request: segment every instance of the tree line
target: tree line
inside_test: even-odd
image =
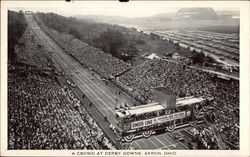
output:
[[[128,30],[127,28],[116,25],[107,24],[103,23],[95,23],[89,20],[85,19],[79,19],[72,17],[66,17],[62,16],[52,13],[37,13],[38,16],[43,22],[47,27],[54,29],[62,33],[67,33],[74,36],[76,38],[95,47],[99,48],[105,52],[110,54],[115,57],[121,59],[125,61],[130,59],[135,56],[136,56],[138,51],[135,45],[137,41],[131,37],[129,37]]]
[[[16,12],[12,11],[8,11],[8,60],[11,64],[11,62],[15,62],[16,58],[15,50],[15,46],[18,44],[22,44],[19,41],[25,31],[27,27],[27,22],[24,14],[23,11]]]

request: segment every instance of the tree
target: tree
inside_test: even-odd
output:
[[[119,57],[121,55],[118,50],[124,46],[127,42],[126,38],[124,36],[119,30],[115,30],[109,29],[107,31],[102,33],[97,41],[97,43],[98,47],[102,48],[103,51],[110,54],[115,57]]]
[[[145,43],[145,41],[141,39],[137,39],[139,40],[136,40],[136,43],[140,45],[144,45]]]
[[[180,46],[179,43],[175,43],[174,45],[175,45],[177,50],[180,50]]]
[[[8,60],[11,61],[15,61],[16,56],[15,51],[15,47],[18,43],[20,38],[21,38],[27,27],[27,23],[25,18],[23,12],[19,12],[19,13],[12,11],[8,11]]]
[[[197,53],[195,49],[192,50],[192,55],[195,55]]]
[[[81,37],[78,31],[73,28],[71,28],[68,33],[68,34],[72,35],[78,39],[81,39]]]
[[[212,57],[208,55],[206,58],[207,58],[207,62],[212,63],[217,63],[217,61]]]
[[[172,57],[173,55],[173,53],[169,53],[165,55],[168,57]]]
[[[135,46],[135,44],[129,44],[127,51],[127,54],[132,57],[134,57],[138,55],[138,50]]]
[[[202,53],[197,53],[193,54],[194,55],[190,58],[193,60],[193,64],[202,64],[203,63],[205,59],[205,55]]]
[[[132,63],[132,59],[137,56],[138,56],[138,54],[139,50],[134,46],[136,45],[131,43],[125,46],[127,47],[123,48],[122,48],[118,51],[120,51],[122,56],[118,57],[121,59],[125,61],[130,60],[131,60],[131,64]]]

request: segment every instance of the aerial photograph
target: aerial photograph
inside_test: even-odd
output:
[[[36,8],[8,8],[7,17],[7,36],[8,40],[7,65],[7,150],[14,150],[240,150],[240,144],[240,97],[239,93],[240,49],[240,8],[198,7],[174,7],[160,6],[156,9],[149,10],[149,5],[139,7],[123,6],[116,5],[117,10],[102,5],[92,4],[98,12],[84,5],[77,8],[48,8],[44,7]]]

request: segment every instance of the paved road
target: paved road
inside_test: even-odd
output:
[[[139,149],[155,149],[170,150],[175,149],[177,150],[188,149],[186,145],[182,143],[175,140],[170,134],[171,133],[167,133],[163,134],[150,136],[151,137],[147,138],[148,139],[142,138],[135,140],[131,143],[132,147]]]
[[[52,53],[52,59],[64,70],[66,74],[68,74],[81,91],[86,94],[93,103],[100,111],[104,115],[108,117],[109,122],[116,125],[115,114],[115,107],[117,104],[117,99],[120,99],[117,95],[117,90],[112,87],[108,86],[101,80],[96,77],[92,80],[92,72],[88,69],[82,66],[81,64],[66,53],[40,28],[31,15],[27,15],[27,20],[30,26],[34,31],[40,41],[45,47],[48,51]],[[131,144],[137,149],[186,149],[186,147],[177,142],[167,134],[163,134],[161,135],[153,136],[147,139],[140,139],[136,140]],[[123,98],[125,98],[127,102],[132,103],[133,98],[128,98],[128,95],[124,94]],[[108,134],[108,136],[113,136],[111,135]]]
[[[117,96],[115,91],[114,91],[103,83],[102,81],[96,78],[95,77],[93,81],[92,79],[92,73],[87,69],[83,67],[80,63],[75,60],[70,56],[64,52],[63,51],[50,37],[48,37],[36,23],[35,21],[31,20],[30,25],[33,29],[37,36],[45,47],[49,50],[52,54],[53,59],[57,62],[67,75],[71,76],[71,78],[80,89],[90,98],[93,103],[94,104],[98,106],[100,111],[105,115],[107,115],[107,117],[115,117],[115,109]],[[110,119],[110,121],[115,124],[116,122],[114,118]]]

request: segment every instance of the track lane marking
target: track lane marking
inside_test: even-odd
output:
[[[168,146],[162,142],[162,141],[157,138],[159,137],[154,136],[154,138],[164,146]]]
[[[68,65],[65,61],[63,61],[63,59],[59,57],[60,56],[56,53],[57,58],[60,60],[62,60],[60,61],[64,63],[64,66],[68,68],[68,71],[72,72],[70,73],[74,73],[74,72]],[[96,93],[92,91],[86,83],[84,83],[89,90],[95,95],[96,95],[97,98],[102,102],[103,102],[104,105],[106,106],[114,113],[109,107],[109,106],[100,99],[99,98],[96,94]],[[49,44],[50,42],[50,48],[53,52],[53,49],[56,49],[57,52],[60,53],[53,45],[52,42],[51,44],[50,41],[48,41]],[[76,77],[78,77],[79,81],[83,83],[84,81],[79,78],[79,76],[76,75]]]
[[[148,140],[149,141],[157,148],[158,147],[149,137]]]
[[[48,41],[46,45],[45,42],[43,42],[44,44],[45,45],[50,48],[50,49],[52,52],[54,48],[57,52],[61,53],[58,51],[60,50],[58,50],[54,47],[52,43],[50,43],[50,41],[46,40]],[[110,109],[110,111],[114,113],[115,112],[111,110],[108,105],[105,104],[107,103],[105,103],[100,99],[99,98],[95,93],[96,92],[94,92],[85,84],[88,89],[95,95],[96,95],[96,99],[97,97],[104,105]],[[57,53],[55,53],[58,59],[62,61],[60,62],[63,62],[65,67],[66,67],[69,69],[67,70],[73,73],[72,69],[61,59]],[[75,77],[78,77],[79,81],[83,83],[81,79],[77,76]],[[42,33],[40,33],[41,37],[43,36]],[[85,89],[84,91],[86,91]],[[48,44],[49,43],[49,46]]]
[[[139,149],[143,149],[142,148],[136,141],[132,143],[135,144]]]
[[[59,60],[59,58],[60,58],[60,59],[64,64],[65,67],[66,65],[71,73],[75,73],[68,65],[66,62],[68,61],[69,64],[69,60],[65,58],[62,56],[61,56],[62,58],[59,57],[60,55],[58,53],[61,53],[59,51],[59,50],[56,49],[57,53],[56,54]],[[98,91],[94,92],[95,91],[91,90],[87,84],[88,82],[86,84],[82,79],[81,80],[79,76],[76,75],[78,74],[74,75],[83,83],[84,82],[84,83],[89,90],[98,97],[98,94],[97,96],[96,92],[100,94]],[[114,111],[110,109],[110,107],[99,98],[101,102],[102,101],[103,102],[105,106],[109,108],[111,112],[115,114],[115,112]],[[53,47],[53,44],[49,41],[49,42],[51,46],[52,47],[55,49],[55,47]],[[91,83],[96,86],[92,81]],[[63,58],[66,60],[63,61],[62,57]],[[99,91],[102,91],[99,87],[97,88],[101,90]],[[87,79],[89,80],[88,77]],[[112,101],[112,98],[111,99]]]
[[[162,149],[166,148],[173,147],[176,145],[178,145],[178,143],[173,143],[175,144],[171,144],[167,146],[158,148],[158,149]]]

